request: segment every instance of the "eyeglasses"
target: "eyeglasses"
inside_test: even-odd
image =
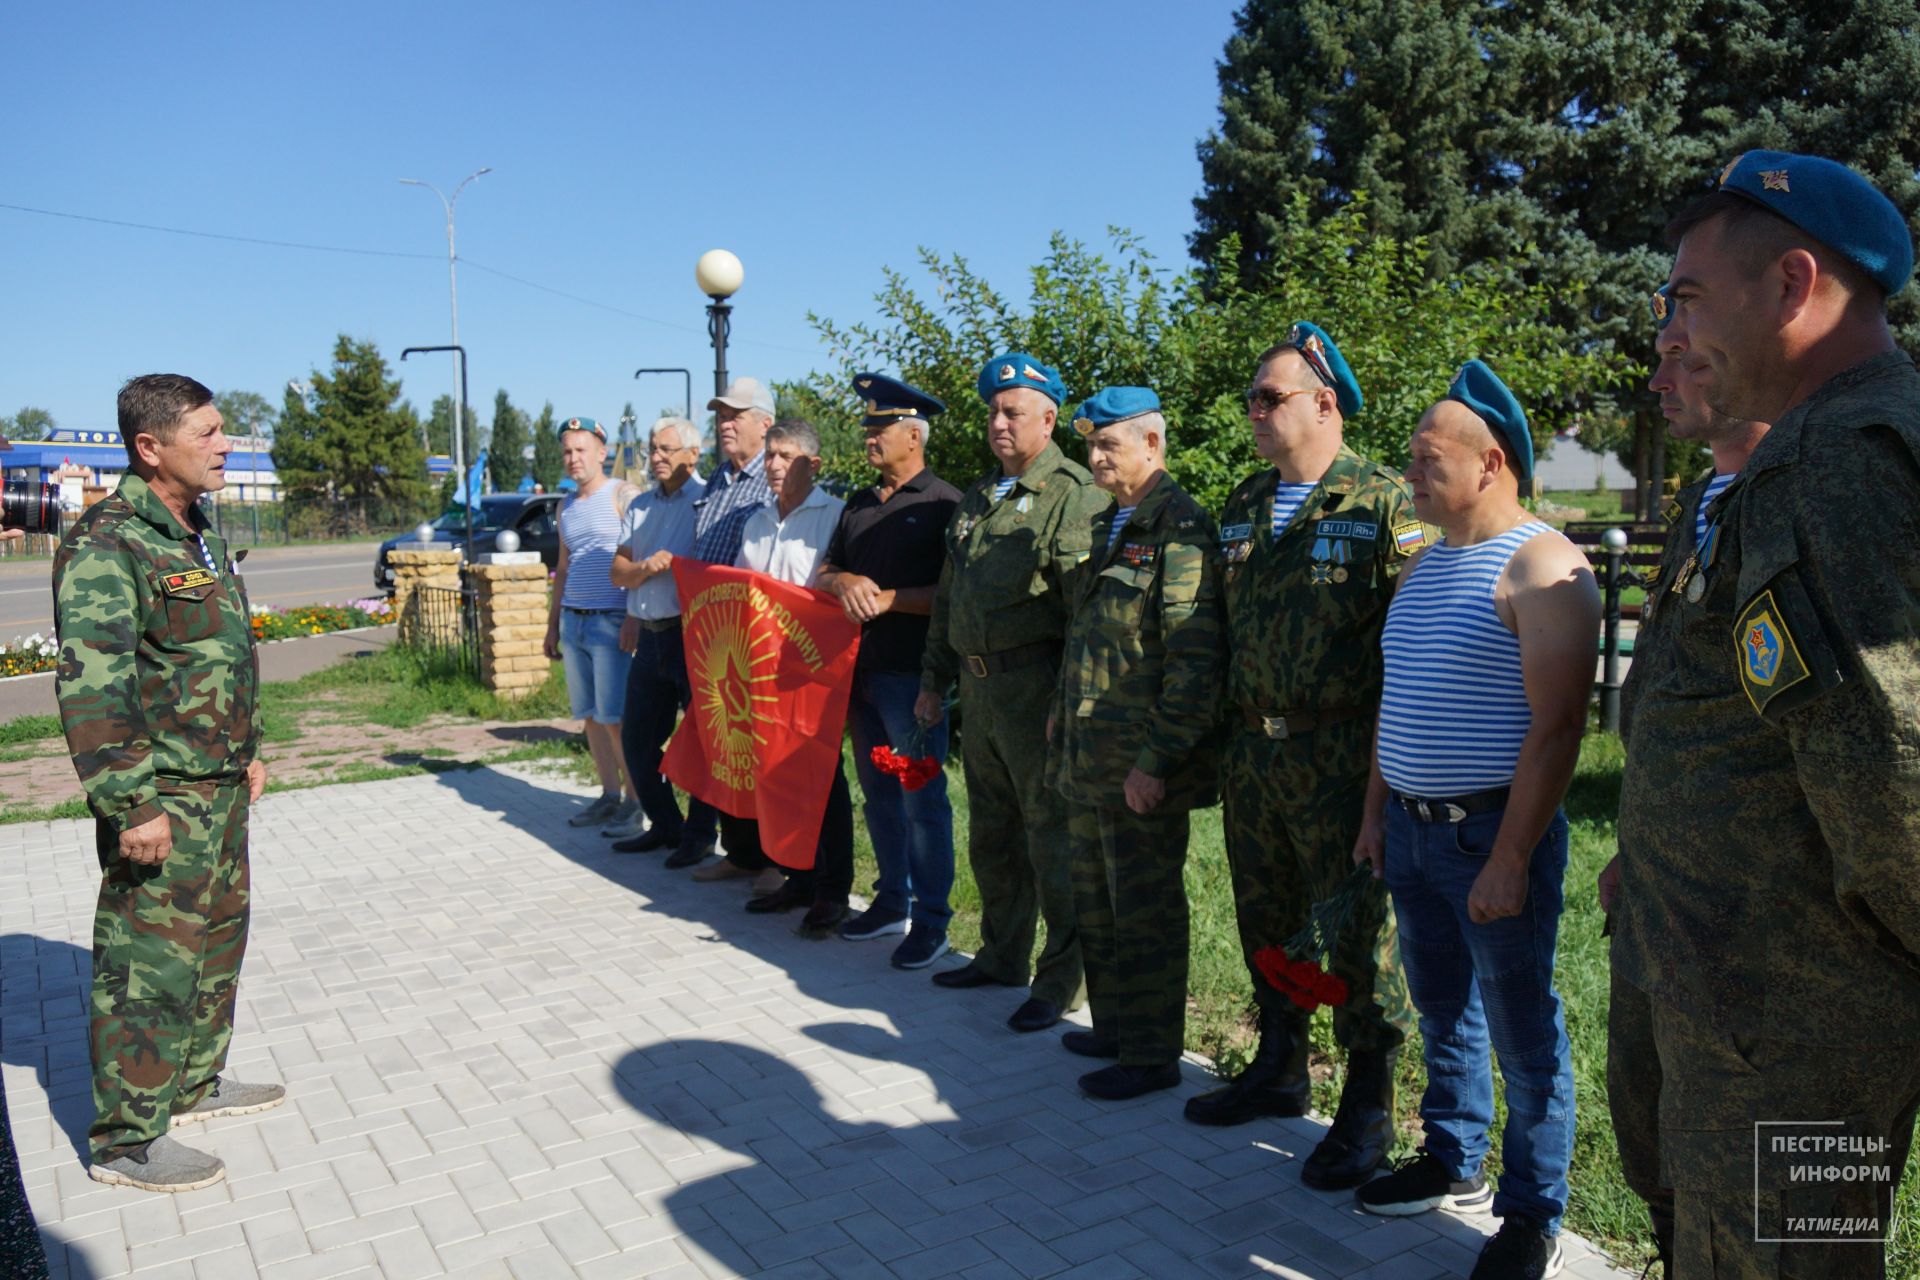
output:
[[[1272,412],[1290,397],[1305,394],[1310,395],[1317,394],[1317,389],[1300,389],[1284,391],[1276,391],[1269,388],[1250,388],[1246,394],[1246,402],[1250,410],[1263,415]]]
[[[650,444],[647,451],[649,455],[670,455],[689,450],[693,446],[662,446],[655,444]]]

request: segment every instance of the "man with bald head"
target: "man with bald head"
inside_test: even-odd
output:
[[[1472,1273],[1481,1280],[1539,1280],[1560,1270],[1559,1224],[1565,1212],[1575,1123],[1571,1050],[1553,971],[1568,845],[1567,822],[1559,807],[1576,765],[1591,689],[1601,601],[1587,559],[1562,534],[1533,518],[1519,500],[1532,478],[1533,445],[1518,399],[1485,363],[1471,359],[1415,430],[1407,476],[1420,517],[1445,535],[1408,564],[1389,608],[1382,640],[1385,679],[1364,823],[1352,856],[1382,874],[1392,895],[1406,980],[1419,1014],[1428,1080],[1421,1107],[1426,1138],[1418,1158],[1360,1188],[1361,1209],[1394,1216],[1487,1204],[1483,1162],[1495,1113],[1489,1046],[1498,1055],[1507,1106],[1500,1185],[1491,1210],[1505,1220]]]
[[[1650,652],[1637,655],[1628,689],[1628,753],[1622,781],[1609,1067],[1641,1095],[1609,1088],[1628,1181],[1647,1201],[1671,1275],[1881,1276],[1895,1184],[1907,1159],[1920,1092],[1920,547],[1920,374],[1893,342],[1885,307],[1911,277],[1914,239],[1898,208],[1862,175],[1829,159],[1778,152],[1746,152],[1667,231],[1676,248],[1659,350],[1717,414],[1771,424],[1707,514],[1707,532],[1658,600]]]
[[[1052,437],[1066,390],[1057,372],[1029,354],[1014,351],[987,362],[976,386],[989,411],[988,444],[1000,467],[969,487],[947,528],[946,555],[931,616],[915,713],[921,724],[936,724],[956,679],[964,718],[963,755],[969,806],[968,854],[982,902],[982,946],[968,965],[934,974],[935,984],[955,989],[989,985],[1030,986],[1029,997],[1008,1020],[1016,1032],[1042,1031],[1084,1000],[1085,988],[1076,926],[1064,798],[1045,781],[1045,720],[1059,673],[1074,575],[1090,556],[1093,518],[1110,504],[1084,467],[1067,459]],[[1046,941],[1036,963],[1032,958],[1038,919],[1046,922]]]
[[[1232,1126],[1262,1116],[1302,1116],[1309,1106],[1308,1015],[1262,979],[1254,955],[1283,944],[1307,924],[1312,906],[1347,877],[1366,786],[1371,734],[1380,693],[1379,635],[1397,574],[1426,537],[1399,473],[1354,453],[1344,442],[1344,421],[1364,408],[1360,385],[1330,335],[1305,321],[1260,357],[1245,401],[1255,448],[1271,466],[1245,480],[1229,498],[1220,523],[1227,639],[1227,731],[1222,782],[1226,843],[1241,941],[1261,1015],[1258,1053],[1231,1084],[1187,1101],[1186,1117],[1197,1123]],[[1375,887],[1363,900],[1331,956],[1331,970],[1348,986],[1348,1000],[1332,1011],[1334,1039],[1346,1051],[1346,1073],[1334,1126],[1302,1166],[1302,1181],[1321,1189],[1355,1187],[1385,1161],[1391,1148],[1394,1062],[1412,1020],[1396,969],[1385,892]]]

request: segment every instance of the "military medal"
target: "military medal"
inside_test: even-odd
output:
[[[1311,585],[1329,585],[1332,581],[1332,566],[1325,562],[1317,562],[1311,565]]]
[[[1691,603],[1699,603],[1705,595],[1705,573],[1697,573],[1686,582],[1685,597]]]
[[[1349,570],[1343,566],[1336,566],[1332,572],[1332,580],[1336,583],[1343,583],[1347,581],[1349,577]]]

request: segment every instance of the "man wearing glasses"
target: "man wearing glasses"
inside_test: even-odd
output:
[[[692,556],[695,549],[695,505],[707,487],[694,470],[699,454],[698,427],[683,417],[661,418],[652,429],[647,464],[656,484],[631,502],[625,517],[625,538],[616,553],[610,573],[614,585],[627,589],[627,613],[620,636],[622,650],[632,655],[622,723],[622,743],[629,773],[648,826],[645,831],[616,841],[612,847],[621,854],[679,847],[688,825],[706,823],[705,829],[691,831],[699,845],[710,846],[714,839],[712,809],[699,805],[683,820],[672,787],[659,771],[664,745],[690,697],[681,633],[680,606],[670,567],[675,556]]]
[[[1207,1125],[1237,1125],[1261,1116],[1302,1116],[1310,1100],[1307,1014],[1266,983],[1253,965],[1256,951],[1283,943],[1307,924],[1311,907],[1347,877],[1365,798],[1373,731],[1383,680],[1380,637],[1396,574],[1426,537],[1405,483],[1395,471],[1353,453],[1343,442],[1344,419],[1364,407],[1360,386],[1332,339],[1314,324],[1301,323],[1261,357],[1246,402],[1256,450],[1272,466],[1244,481],[1228,499],[1220,525],[1228,654],[1228,733],[1223,774],[1223,816],[1241,940],[1262,1017],[1257,1056],[1231,1084],[1188,1101],[1186,1118]],[[1348,1001],[1333,1010],[1333,1034],[1348,1056],[1341,1100],[1332,1128],[1302,1167],[1302,1181],[1321,1190],[1358,1186],[1385,1160],[1392,1143],[1393,1066],[1412,1015],[1396,965],[1384,890],[1372,885],[1330,959],[1333,973],[1348,986]]]

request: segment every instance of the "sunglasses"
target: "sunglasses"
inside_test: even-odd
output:
[[[1300,389],[1284,391],[1276,391],[1269,388],[1250,388],[1246,394],[1246,402],[1250,410],[1263,415],[1275,410],[1290,397],[1305,394],[1317,394],[1317,389]]]

